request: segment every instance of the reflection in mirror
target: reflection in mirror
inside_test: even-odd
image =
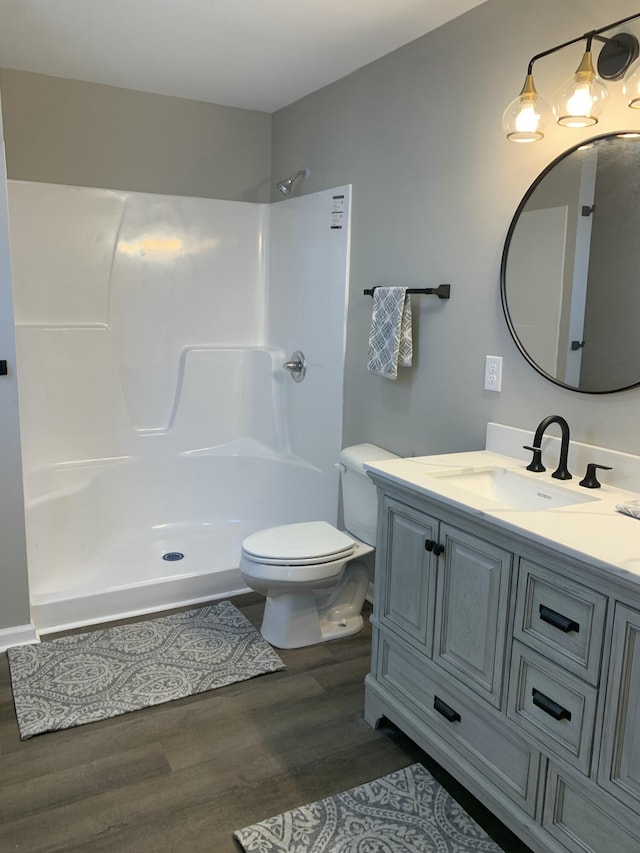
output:
[[[603,135],[573,148],[554,161],[533,183],[517,210],[506,238],[501,271],[501,293],[506,319],[517,346],[533,367],[556,384],[586,393],[608,393],[640,384],[640,133]]]

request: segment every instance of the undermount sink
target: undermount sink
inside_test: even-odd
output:
[[[587,493],[581,494],[572,489],[537,479],[535,475],[527,475],[515,470],[493,466],[458,469],[430,473],[433,478],[446,480],[453,486],[478,496],[496,501],[508,508],[529,511],[545,510],[599,500],[596,496]]]

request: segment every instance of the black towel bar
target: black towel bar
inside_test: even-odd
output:
[[[406,292],[409,294],[418,294],[437,295],[439,299],[450,299],[450,284],[442,284],[434,288],[407,288]],[[376,287],[363,290],[364,295],[368,295],[373,296]]]

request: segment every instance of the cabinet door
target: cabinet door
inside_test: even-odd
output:
[[[382,507],[381,537],[378,547],[376,567],[376,593],[377,617],[380,623],[427,654],[431,656],[433,639],[434,580],[435,557],[425,547],[426,542],[432,542],[436,539],[438,520],[385,495]]]
[[[512,554],[482,539],[442,523],[438,542],[445,546],[438,565],[434,661],[498,708],[502,699],[502,671],[504,660]]]
[[[550,764],[545,794],[544,812],[542,820],[544,828],[563,845],[561,849],[575,853],[636,853],[640,848],[640,836],[637,820],[600,791],[593,786],[576,779],[563,768]]]
[[[605,711],[603,742],[599,774],[599,783],[619,799],[637,812],[640,805],[640,727],[638,723],[638,709],[640,705],[640,612],[618,603],[615,613],[611,655],[612,664],[610,672]]]

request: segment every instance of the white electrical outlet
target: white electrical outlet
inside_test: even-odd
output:
[[[498,356],[493,356],[487,355],[485,362],[485,369],[484,386],[485,390],[497,392],[501,391],[502,367],[502,357]]]

